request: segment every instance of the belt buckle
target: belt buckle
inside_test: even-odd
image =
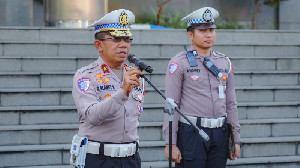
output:
[[[218,119],[212,119],[211,122],[211,128],[217,128],[218,126]]]
[[[119,157],[127,157],[128,155],[128,147],[126,146],[123,147],[122,145],[120,148],[119,146]]]

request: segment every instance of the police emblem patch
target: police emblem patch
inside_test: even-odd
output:
[[[119,24],[123,26],[126,26],[129,22],[129,18],[127,14],[123,11],[120,16],[119,19]]]
[[[81,91],[85,92],[89,89],[90,83],[90,79],[88,78],[82,78],[77,81],[78,85],[78,87],[79,87]]]
[[[192,75],[191,78],[193,81],[198,81],[199,80],[199,76],[196,75]]]
[[[137,107],[140,113],[142,113],[143,109],[143,107],[139,105],[137,105]]]
[[[204,21],[208,22],[212,22],[211,21],[213,18],[212,12],[208,9],[204,12],[203,17]]]
[[[171,64],[170,62],[169,69],[169,74],[170,74],[174,73],[177,69],[178,68],[178,64],[173,62]]]

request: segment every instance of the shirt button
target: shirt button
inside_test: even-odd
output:
[[[125,101],[125,98],[123,98],[122,101]]]
[[[129,114],[126,114],[126,117],[129,117]]]
[[[129,133],[128,132],[128,130],[125,130],[125,134]]]

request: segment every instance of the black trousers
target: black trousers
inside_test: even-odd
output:
[[[201,128],[200,123],[201,120],[198,117],[197,126],[202,129],[209,135],[210,139],[209,141],[204,140],[195,130],[192,126],[184,123],[179,122],[179,128],[177,140],[177,145],[181,152],[183,158],[180,163],[175,165],[176,168],[225,168],[227,160],[228,154],[228,145],[229,131],[226,121],[223,127],[210,129],[211,128]]]
[[[141,160],[138,152],[132,156],[128,157],[111,157],[102,155],[98,155],[87,153],[86,158],[85,164],[85,168],[141,168]]]

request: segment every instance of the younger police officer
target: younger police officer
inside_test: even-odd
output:
[[[199,167],[204,168],[225,168],[229,151],[228,149],[229,129],[227,123],[233,124],[233,131],[236,143],[236,152],[230,154],[229,159],[237,159],[240,155],[240,126],[238,120],[238,116],[236,98],[234,84],[234,73],[229,58],[222,54],[211,49],[215,42],[216,34],[214,20],[219,15],[218,11],[210,7],[205,7],[197,10],[182,19],[182,21],[187,22],[187,36],[192,41],[192,45],[186,51],[182,51],[170,60],[166,76],[166,96],[175,100],[180,108],[192,122],[207,133],[210,139],[209,141],[205,141],[184,118],[175,112],[172,133],[172,160],[176,162],[176,167],[193,168]],[[166,113],[164,125],[164,130],[166,142],[165,156],[169,158],[169,147],[168,116]]]
[[[138,77],[144,73],[135,68],[128,68],[124,62],[127,58],[129,54],[132,37],[129,27],[135,20],[135,16],[130,10],[120,9],[111,12],[92,24],[90,27],[94,27],[96,32],[94,45],[101,55],[95,62],[78,70],[75,75],[73,81],[73,89],[72,93],[79,115],[80,125],[78,135],[88,138],[85,164],[85,168],[141,168],[141,161],[138,152],[138,141],[137,128],[139,124],[139,119],[142,113],[142,108],[144,93],[143,79]]]

